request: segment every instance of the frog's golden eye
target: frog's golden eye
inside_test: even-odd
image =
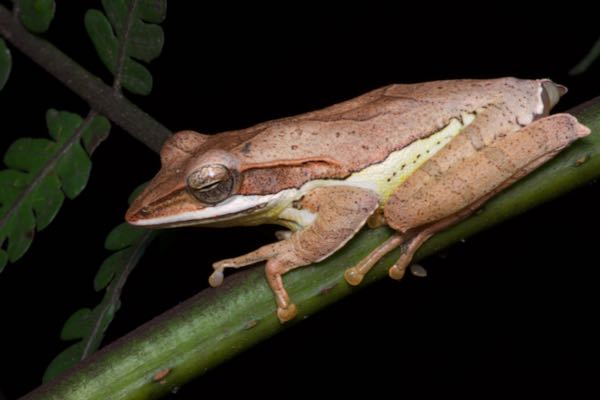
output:
[[[212,164],[203,166],[191,172],[187,178],[187,185],[190,192],[201,202],[207,204],[215,204],[224,200],[230,196],[234,189],[235,177],[233,173],[225,166],[221,164]]]

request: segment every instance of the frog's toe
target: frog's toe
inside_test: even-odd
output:
[[[288,307],[282,308],[284,307],[278,307],[277,312],[278,319],[279,319],[281,323],[284,323],[291,320],[295,318],[297,314],[297,310],[296,305],[292,303],[287,306]]]
[[[347,269],[344,274],[345,279],[349,285],[355,286],[359,285],[362,281],[364,277],[364,274],[362,274],[358,271],[356,267],[352,267],[352,268]]]
[[[393,279],[397,280],[401,280],[404,276],[405,275],[406,267],[404,267],[400,266],[396,264],[391,267],[390,267],[388,271],[388,275]]]
[[[219,286],[223,283],[224,277],[224,275],[222,269],[215,269],[215,271],[211,274],[209,278],[209,282],[210,286],[215,287]]]

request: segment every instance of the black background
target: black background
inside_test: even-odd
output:
[[[459,244],[423,262],[430,275],[425,279],[410,277],[400,283],[387,280],[366,289],[256,347],[181,389],[173,398],[186,399],[233,395],[274,397],[279,394],[350,395],[363,390],[372,395],[392,391],[396,396],[437,394],[469,396],[565,394],[598,392],[598,285],[597,238],[599,186],[592,184]],[[549,77],[571,88],[559,107],[560,111],[599,94],[600,61],[581,77],[568,77],[567,72],[588,51],[600,33],[591,9],[576,8],[571,16],[565,7],[528,13],[492,3],[443,10],[429,3],[422,10],[358,6],[327,11],[304,4],[259,10],[225,3],[218,9],[189,2],[171,2],[164,26],[166,41],[162,56],[150,65],[155,85],[150,97],[127,96],[171,130],[191,129],[210,134],[323,107],[386,84],[457,78],[484,78],[510,75],[526,78]],[[67,202],[51,226],[37,235],[32,248],[19,263],[7,267],[0,280],[0,390],[11,400],[37,387],[46,365],[66,344],[57,337],[66,318],[79,307],[96,305],[102,295],[93,292],[92,278],[106,254],[102,246],[106,233],[122,220],[129,191],[152,176],[160,166],[156,155],[115,126],[108,141],[98,148],[89,185],[79,198]],[[172,240],[155,243],[131,276],[122,295],[122,307],[108,331],[108,343],[204,288],[214,260],[241,254],[273,240],[273,227],[219,229],[181,229]],[[0,97],[2,150],[19,136],[47,137],[43,114],[48,107],[87,114],[87,105],[13,48],[14,70]],[[111,78],[97,58],[82,24],[85,9],[101,2],[59,1],[56,17],[46,37],[82,65],[108,82]]]

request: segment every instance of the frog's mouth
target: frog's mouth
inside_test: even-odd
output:
[[[281,193],[280,194],[264,195],[236,195],[224,201],[213,206],[187,210],[181,209],[177,210],[174,206],[172,210],[165,209],[161,212],[155,213],[155,217],[145,216],[143,211],[136,213],[128,213],[126,218],[129,223],[133,225],[151,228],[180,227],[185,226],[221,225],[226,226],[233,222],[237,225],[242,225],[251,224],[253,220],[266,213],[276,205]]]

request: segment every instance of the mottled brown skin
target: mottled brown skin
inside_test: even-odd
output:
[[[162,169],[132,205],[128,213],[128,220],[144,219],[148,216],[168,215],[186,210],[201,209],[204,205],[195,201],[185,189],[185,176],[206,154],[215,149],[226,151],[239,162],[240,184],[236,192],[242,195],[275,193],[286,188],[296,188],[313,179],[342,179],[373,164],[381,162],[392,152],[403,148],[414,141],[438,131],[463,112],[469,113],[491,111],[490,124],[497,124],[493,131],[474,132],[473,136],[481,136],[482,143],[489,144],[495,136],[516,130],[526,121],[530,121],[537,101],[538,81],[525,81],[512,78],[489,80],[458,80],[392,85],[375,90],[351,100],[317,111],[260,124],[247,129],[226,132],[215,135],[204,135],[189,131],[180,132],[166,142],[161,153]]]
[[[416,251],[429,237],[468,216],[490,198],[552,157],[571,142],[590,133],[574,117],[564,114],[545,117],[565,89],[546,80],[522,80],[503,78],[492,80],[459,80],[388,86],[322,110],[261,124],[251,128],[208,136],[189,131],[180,132],[166,142],[161,152],[162,168],[143,193],[134,201],[125,218],[133,224],[149,221],[145,226],[215,225],[219,226],[270,223],[286,224],[283,219],[298,214],[315,216],[313,220],[293,232],[278,235],[282,240],[242,256],[215,263],[210,282],[215,287],[223,281],[223,268],[237,268],[266,260],[266,278],[274,292],[279,320],[284,322],[296,316],[296,309],[283,286],[282,275],[293,269],[322,260],[343,246],[368,220],[370,227],[386,223],[398,232],[345,274],[347,282],[355,286],[382,256],[406,242],[406,251],[389,271],[391,278],[400,279]],[[461,119],[464,114],[474,114],[476,118],[444,147],[396,188],[386,202],[379,192],[366,186],[349,186],[344,179],[386,159],[389,155],[439,131],[455,119]],[[212,183],[190,189],[189,177],[215,165],[229,173],[216,183],[227,182],[228,197],[215,204],[199,201],[203,194],[192,190],[216,190]],[[315,180],[316,188],[296,191],[298,198],[275,197],[287,202],[273,215],[263,213],[264,203],[253,203],[255,197],[287,193]],[[227,205],[239,199],[246,209],[232,211]],[[284,218],[282,210],[292,212]],[[336,179],[335,185],[323,185]]]

